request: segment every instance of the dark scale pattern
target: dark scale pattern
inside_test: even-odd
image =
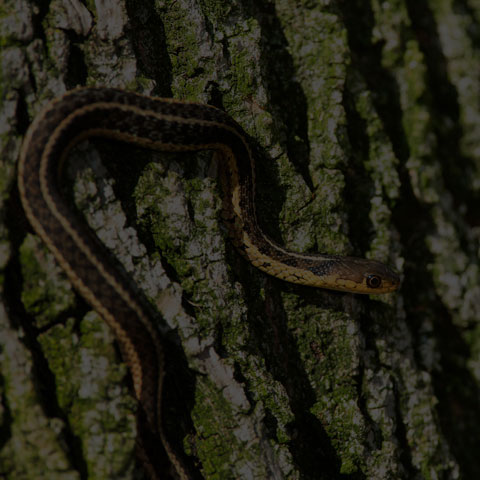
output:
[[[284,256],[284,258],[282,258],[282,263],[283,263],[289,266],[296,267],[298,268],[299,266],[299,259],[298,259],[294,257],[290,257]]]
[[[318,276],[322,276],[329,275],[332,271],[338,264],[338,262],[334,260],[325,260],[318,264],[307,267],[309,271]]]

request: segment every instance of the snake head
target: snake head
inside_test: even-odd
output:
[[[341,262],[337,265],[337,277],[336,282],[340,290],[344,290],[364,294],[381,294],[395,291],[400,286],[400,277],[396,271],[384,264],[378,261],[351,257],[344,257]]]

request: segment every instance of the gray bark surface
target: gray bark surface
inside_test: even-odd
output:
[[[54,0],[50,1],[2,0],[0,16],[0,478],[20,480],[142,479],[143,474],[134,457],[136,403],[112,333],[72,288],[64,274],[24,219],[15,185],[15,168],[23,135],[34,116],[51,99],[78,85],[114,86],[151,95],[205,102],[221,107],[241,124],[265,155],[257,173],[257,204],[263,229],[277,241],[296,251],[344,254],[375,258],[396,266],[404,279],[399,293],[371,298],[290,285],[265,275],[244,261],[229,243],[221,219],[221,198],[215,159],[208,152],[197,155],[162,155],[100,140],[82,144],[72,154],[66,174],[77,207],[158,312],[157,325],[168,341],[168,367],[163,418],[169,438],[205,479],[455,479],[480,477],[480,269],[479,189],[480,185],[480,3],[473,0],[321,0],[156,0]]]

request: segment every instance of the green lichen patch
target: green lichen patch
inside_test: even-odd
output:
[[[355,97],[355,108],[359,116],[364,119],[366,127],[366,133],[369,139],[369,146],[368,157],[365,163],[365,167],[373,182],[373,190],[376,195],[382,195],[386,193],[387,198],[394,199],[398,197],[399,191],[400,181],[397,170],[398,159],[396,157],[391,143],[384,129],[383,119],[379,115],[374,104],[373,94],[366,89],[362,79],[354,75],[350,76],[348,85]]]
[[[34,29],[33,31],[32,17],[37,11],[37,7],[31,3],[25,0],[4,0],[0,6],[0,50],[8,46],[17,45],[32,40]]]
[[[152,164],[145,169],[136,189],[136,196],[138,204],[139,220],[152,235],[159,253],[174,270],[183,289],[193,304],[199,307],[196,318],[198,327],[211,325],[213,316],[217,319],[228,318],[228,314],[223,310],[228,296],[227,270],[221,262],[225,255],[225,239],[220,230],[219,222],[221,202],[217,192],[216,181],[210,178],[205,178],[201,170],[210,168],[210,154],[205,154],[205,161],[201,155],[197,160],[182,155],[181,163],[169,163],[170,167],[165,173],[165,167],[158,163]]]
[[[361,351],[358,326],[350,316],[343,313],[325,309],[320,309],[312,305],[302,305],[301,309],[292,307],[298,304],[298,299],[292,295],[284,295],[284,301],[289,313],[288,320],[289,329],[292,333],[311,388],[316,400],[310,407],[310,412],[320,421],[337,453],[341,461],[341,472],[347,474],[362,471],[365,467],[364,451],[369,443],[368,436],[370,432],[358,403],[358,395],[359,389],[358,380]]]
[[[28,235],[20,248],[20,259],[23,281],[23,287],[21,298],[26,310],[34,317],[38,328],[52,321],[60,313],[73,306],[74,300],[74,294],[70,284],[58,266],[53,256],[41,242],[34,235]]]
[[[183,193],[184,187],[179,173],[172,170],[166,172],[162,165],[156,163],[150,165],[145,169],[137,186],[135,194],[140,203],[139,210],[139,221],[145,225],[152,234],[155,242],[161,254],[174,268],[180,277],[185,277],[190,274],[191,266],[185,258],[186,252],[184,243],[191,235],[190,225],[188,223],[188,210]]]
[[[69,319],[64,325],[56,325],[51,328],[45,333],[39,336],[39,341],[50,368],[57,380],[57,398],[59,405],[63,410],[68,411],[73,403],[77,395],[78,385],[72,383],[72,379],[76,377],[71,374],[76,371],[78,360],[78,334],[75,328],[75,323],[73,319]]]
[[[211,71],[214,66],[209,64],[212,59],[207,49],[200,48],[206,44],[211,45],[202,14],[197,6],[187,5],[182,2],[177,2],[176,8],[158,8],[161,14],[166,27],[165,31],[167,47],[172,68],[173,83],[171,87],[174,97],[189,100],[198,100],[205,90],[206,83],[204,75],[205,71]]]
[[[6,480],[15,479],[30,480],[28,479],[78,480],[80,475],[71,468],[62,443],[62,434],[65,424],[60,418],[48,417],[42,407],[33,373],[35,371],[32,356],[24,347],[24,342],[18,338],[18,332],[11,328],[4,309],[0,305],[0,335],[1,341],[0,358],[2,406],[0,410],[2,417],[2,447],[0,451],[0,470]]]
[[[276,420],[274,422],[275,428],[269,433],[278,445],[284,445],[288,447],[291,440],[291,432],[289,428],[291,424],[295,421],[295,417],[290,405],[290,400],[284,386],[280,381],[274,379],[268,370],[263,359],[258,355],[251,354],[247,358],[247,362],[244,362],[243,369],[243,373],[247,381],[248,386],[251,393],[256,402],[261,405],[270,416]]]
[[[129,395],[124,384],[126,369],[124,365],[119,363],[118,355],[112,345],[112,334],[106,325],[95,313],[91,312],[78,324],[72,318],[63,325],[56,325],[40,336],[39,341],[50,368],[56,380],[56,390],[59,406],[65,413],[74,435],[82,439],[82,451],[91,479],[114,478],[126,478],[133,467],[132,451],[135,439],[135,426],[134,413],[136,406],[134,399]]]
[[[256,462],[260,455],[258,444],[253,444],[249,442],[250,435],[248,422],[242,422],[241,413],[232,409],[232,405],[226,400],[223,392],[219,391],[212,382],[207,379],[202,379],[197,388],[195,406],[192,412],[192,417],[198,426],[197,431],[199,439],[197,446],[197,452],[202,464],[202,473],[207,480],[218,480],[239,478],[241,472],[245,473],[251,471],[254,476],[249,478],[258,478],[259,472],[253,473],[256,469],[264,469]]]
[[[252,94],[258,90],[260,78],[257,65],[252,62],[252,52],[248,46],[255,44],[258,39],[259,33],[257,21],[252,18],[247,21],[236,25],[236,31],[230,33],[234,36],[230,40],[230,51],[231,55],[230,74],[235,80],[235,92],[231,92],[238,98],[249,98]]]

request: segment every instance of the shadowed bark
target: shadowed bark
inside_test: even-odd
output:
[[[94,141],[80,145],[72,154],[65,174],[71,199],[151,303],[159,330],[166,338],[167,374],[164,398],[164,424],[170,441],[204,479],[443,479],[476,478],[480,475],[479,392],[480,369],[479,172],[480,133],[479,100],[480,7],[470,0],[428,1],[158,0],[51,1],[5,0],[0,9],[0,442],[0,477],[7,479],[144,479],[134,454],[136,402],[112,332],[73,289],[22,213],[14,172],[22,139],[35,114],[51,99],[78,85],[107,85],[147,94],[209,103],[227,111],[247,131],[263,154],[256,178],[258,213],[262,228],[277,241],[295,251],[333,253],[375,258],[395,266],[404,279],[399,293],[371,298],[291,285],[262,274],[240,257],[228,240],[222,220],[216,161],[210,153],[161,155],[109,141]]]

